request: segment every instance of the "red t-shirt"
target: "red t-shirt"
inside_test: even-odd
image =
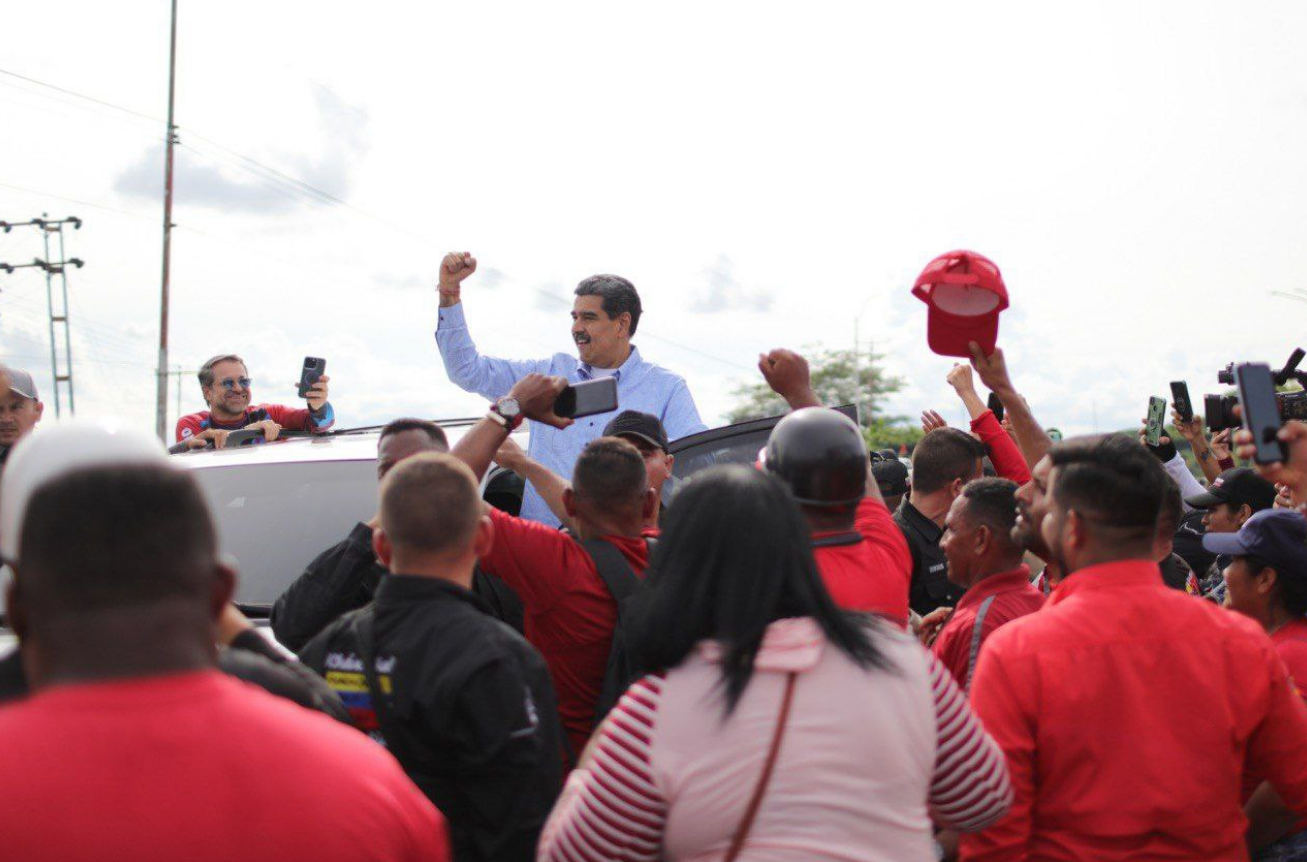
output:
[[[948,621],[943,627],[932,646],[932,652],[950,672],[959,686],[966,688],[974,668],[971,664],[972,643],[977,643],[977,657],[979,648],[992,633],[1004,624],[1040,609],[1046,600],[1044,594],[1030,584],[1030,567],[1021,564],[1016,570],[989,576],[972,586],[959,601]],[[986,608],[978,630],[976,625],[982,607]],[[984,607],[991,596],[994,600]]]
[[[305,408],[295,408],[274,404],[260,404],[248,408],[240,420],[226,423],[213,420],[210,411],[202,411],[181,417],[176,424],[176,442],[182,441],[211,428],[222,430],[238,430],[268,418],[284,428],[314,432],[327,431],[333,424],[331,416],[323,416],[321,426],[314,419],[312,412]]]
[[[449,860],[444,820],[386,751],[353,729],[211,670],[193,673],[53,687],[0,711],[0,832],[4,859],[44,862],[90,859],[118,862],[148,858],[203,862],[313,860],[325,862]]]
[[[525,638],[541,652],[548,666],[558,699],[560,718],[578,758],[593,730],[594,715],[607,666],[616,619],[616,606],[588,553],[573,537],[557,529],[490,509],[495,535],[492,550],[479,561],[484,571],[497,576],[515,590],[523,602]],[[649,558],[646,537],[657,537],[657,530],[647,530],[642,538],[604,536],[620,550],[638,576],[642,577]]]
[[[865,497],[857,508],[855,529],[864,539],[858,543],[815,548],[814,555],[819,571],[828,591],[837,605],[844,609],[877,613],[885,616],[902,626],[907,626],[909,615],[909,589],[912,571],[911,555],[902,531],[897,527],[883,502]],[[816,539],[835,534],[823,532],[812,535]]]

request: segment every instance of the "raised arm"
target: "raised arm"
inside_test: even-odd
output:
[[[1204,430],[1202,417],[1196,415],[1188,422],[1183,421],[1178,411],[1172,410],[1173,425],[1189,443],[1199,466],[1209,483],[1215,480],[1221,471],[1218,461],[1209,444]]]
[[[567,385],[566,379],[558,376],[550,377],[538,374],[528,374],[515,384],[508,393],[508,397],[516,401],[522,417],[558,428],[566,428],[572,424],[572,420],[559,417],[553,412],[553,405],[558,396]],[[505,422],[486,416],[458,441],[451,453],[469,466],[479,482],[483,478],[499,449],[514,429]]]
[[[1009,375],[1001,348],[996,348],[992,355],[986,357],[978,344],[971,341],[972,365],[984,385],[998,396],[1006,411],[1006,416],[1016,436],[1018,445],[1029,469],[1035,466],[1053,444],[1048,435],[1036,421],[1026,401],[1016,390]]]
[[[477,260],[469,252],[450,252],[441,262],[438,286],[440,302],[436,340],[449,379],[461,388],[493,400],[505,395],[518,380],[528,374],[546,372],[549,368],[549,360],[508,360],[483,356],[478,351],[467,329],[461,297],[461,285],[477,268]]]
[[[571,487],[570,483],[544,465],[530,458],[511,437],[502,444],[493,461],[501,467],[515,473],[535,488],[537,492],[564,528],[573,529],[574,525],[563,503],[563,493]]]
[[[971,422],[971,431],[978,436],[989,452],[990,458],[998,475],[1022,485],[1030,480],[1030,469],[1017,445],[1002,427],[994,414],[980,398],[974,384],[973,369],[968,365],[956,364],[945,379],[952,386],[967,409]]]
[[[797,353],[787,349],[780,348],[760,355],[758,365],[759,369],[770,388],[784,399],[792,411],[814,406],[823,406],[811,385],[810,369],[806,359]]]

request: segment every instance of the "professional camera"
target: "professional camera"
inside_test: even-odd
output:
[[[1307,372],[1299,371],[1298,367],[1307,354],[1302,348],[1296,348],[1282,369],[1273,374],[1275,386],[1282,386],[1294,379],[1304,390],[1275,394],[1282,420],[1307,420]],[[1232,408],[1239,402],[1236,395],[1205,395],[1204,400],[1207,427],[1213,432],[1241,426]],[[1217,372],[1218,382],[1227,385],[1235,385],[1234,362]]]

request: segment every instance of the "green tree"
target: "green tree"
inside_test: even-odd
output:
[[[849,349],[829,350],[807,345],[802,352],[809,362],[813,389],[822,403],[831,406],[858,404],[865,435],[872,428],[880,434],[901,434],[910,430],[903,417],[891,417],[883,415],[883,399],[901,389],[903,382],[901,378],[887,374],[880,365],[881,354],[858,353]],[[763,380],[739,384],[732,393],[738,402],[727,416],[732,423],[782,414],[789,410],[784,400],[774,393]]]

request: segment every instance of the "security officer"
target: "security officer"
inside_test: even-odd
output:
[[[477,558],[495,541],[492,520],[484,515],[474,475],[463,462],[447,454],[427,452],[409,457],[388,473],[381,487],[380,524],[373,537],[373,549],[390,574],[383,575],[372,603],[341,618],[311,640],[299,656],[341,694],[356,726],[387,746],[408,774],[448,819],[455,860],[459,862],[529,862],[561,786],[563,754],[556,699],[544,660],[519,634],[493,616],[471,589]]]
[[[966,484],[982,475],[985,448],[979,441],[961,430],[946,427],[932,430],[923,437],[913,452],[911,490],[893,516],[910,549],[912,560],[910,604],[913,611],[923,616],[939,607],[954,605],[965,590],[947,579],[947,560],[939,546],[946,514]]]
[[[788,483],[812,530],[814,556],[827,590],[840,608],[880,614],[904,626],[908,620],[908,591],[912,559],[900,532],[895,527],[875,482],[868,482],[869,460],[861,433],[852,421],[837,411],[815,406],[799,409],[785,417],[772,431],[764,454],[765,468]]]

